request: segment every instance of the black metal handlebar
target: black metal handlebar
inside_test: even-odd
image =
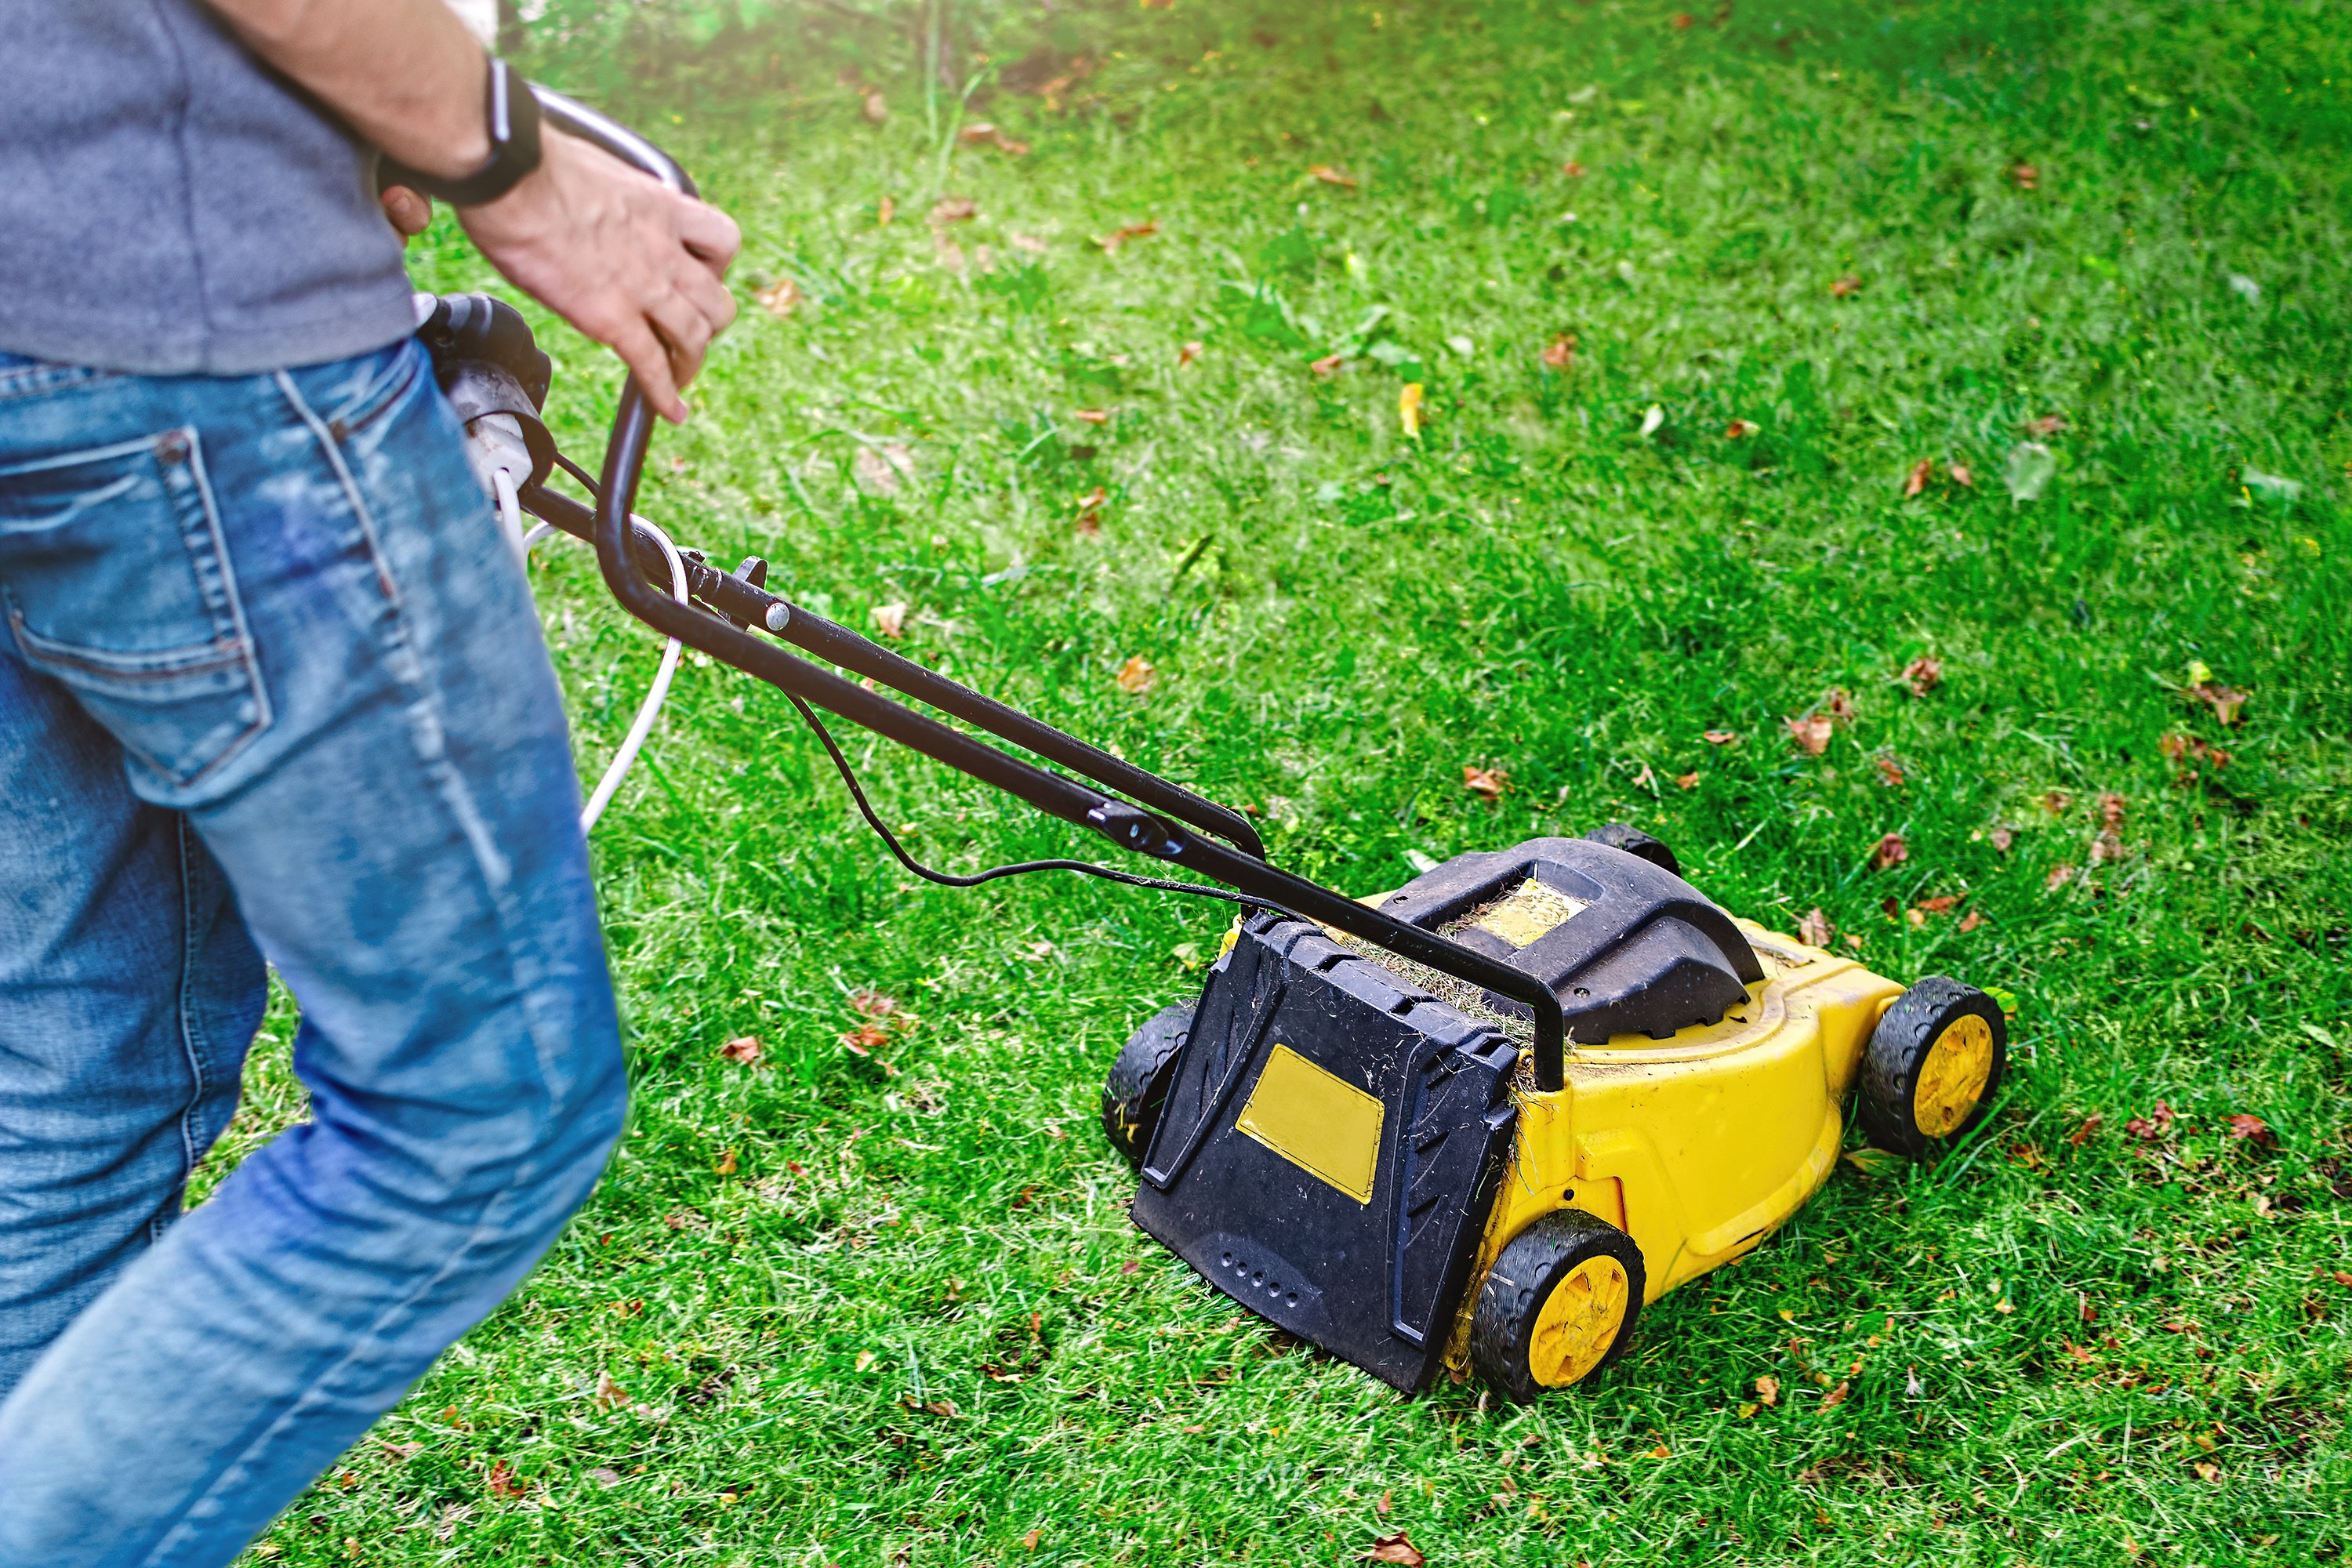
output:
[[[1526,1005],[1534,1018],[1534,1072],[1539,1089],[1553,1092],[1563,1087],[1568,1033],[1559,999],[1537,977],[1268,864],[1255,832],[1235,814],[909,661],[731,575],[701,570],[735,586],[710,584],[712,594],[750,592],[761,616],[728,615],[764,626],[771,605],[785,611],[777,632],[825,657],[1157,805],[1176,821],[1019,759],[659,592],[640,570],[631,514],[651,435],[653,416],[633,375],[623,389],[601,470],[596,506],[586,528],[609,590],[638,619],[692,647],[1126,848],[1213,879],[1272,909],[1315,921]],[[534,87],[545,121],[601,147],[683,194],[695,194],[694,183],[668,154],[622,125],[558,93]],[[575,532],[583,509],[547,491],[533,492],[534,512]],[[1204,833],[1223,833],[1234,845],[1217,842]]]

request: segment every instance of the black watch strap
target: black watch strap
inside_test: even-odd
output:
[[[541,152],[539,107],[527,81],[512,72],[503,58],[489,58],[486,111],[492,152],[487,163],[471,174],[453,178],[431,177],[387,157],[379,161],[377,189],[401,184],[457,206],[478,205],[499,199],[539,166]]]

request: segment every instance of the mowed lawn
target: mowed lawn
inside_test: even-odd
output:
[[[725,563],[760,552],[786,593],[957,677],[1255,813],[1279,863],[1363,894],[1439,858],[1622,819],[1663,836],[1710,897],[1785,931],[1817,918],[1885,975],[1949,974],[2014,995],[2011,1087],[1979,1137],[1935,1167],[1841,1165],[1822,1194],[1751,1257],[1655,1304],[1626,1361],[1591,1387],[1519,1409],[1462,1383],[1412,1402],[1242,1315],[1126,1221],[1132,1180],[1095,1125],[1101,1073],[1137,1021],[1198,985],[1229,909],[1055,876],[943,890],[888,862],[780,694],[698,658],[593,846],[633,1053],[635,1125],[602,1190],[541,1269],[254,1549],[272,1563],[722,1565],[1343,1563],[1401,1531],[1432,1563],[2313,1563],[2347,1547],[2352,1025],[2352,24],[2341,4],[1764,5],[1128,5],[951,16],[932,90],[910,45],[819,11],[723,32],[617,97],[631,55],[555,40],[540,67],[656,131],[743,223],[742,321],[715,353],[690,427],[658,437],[642,510]],[[611,608],[584,550],[543,545],[532,574],[591,775],[619,741],[659,647]],[[903,753],[845,739],[881,811],[939,865],[1108,850]],[[556,329],[558,435],[593,467],[615,382],[609,358]],[[218,1170],[299,1110],[281,1001]],[[446,223],[415,254],[425,284],[476,288],[488,275]]]

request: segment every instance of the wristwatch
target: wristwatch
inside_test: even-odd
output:
[[[456,206],[479,205],[499,199],[540,165],[541,152],[539,107],[527,81],[513,74],[505,60],[493,56],[488,59],[487,117],[492,152],[488,161],[472,174],[443,179],[421,173],[386,156],[379,159],[377,190],[401,184]]]

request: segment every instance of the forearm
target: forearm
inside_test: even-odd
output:
[[[478,169],[490,154],[486,112],[487,65],[481,47],[443,0],[208,0],[213,8],[257,55],[313,94],[365,139],[397,161],[429,175],[454,176]]]

